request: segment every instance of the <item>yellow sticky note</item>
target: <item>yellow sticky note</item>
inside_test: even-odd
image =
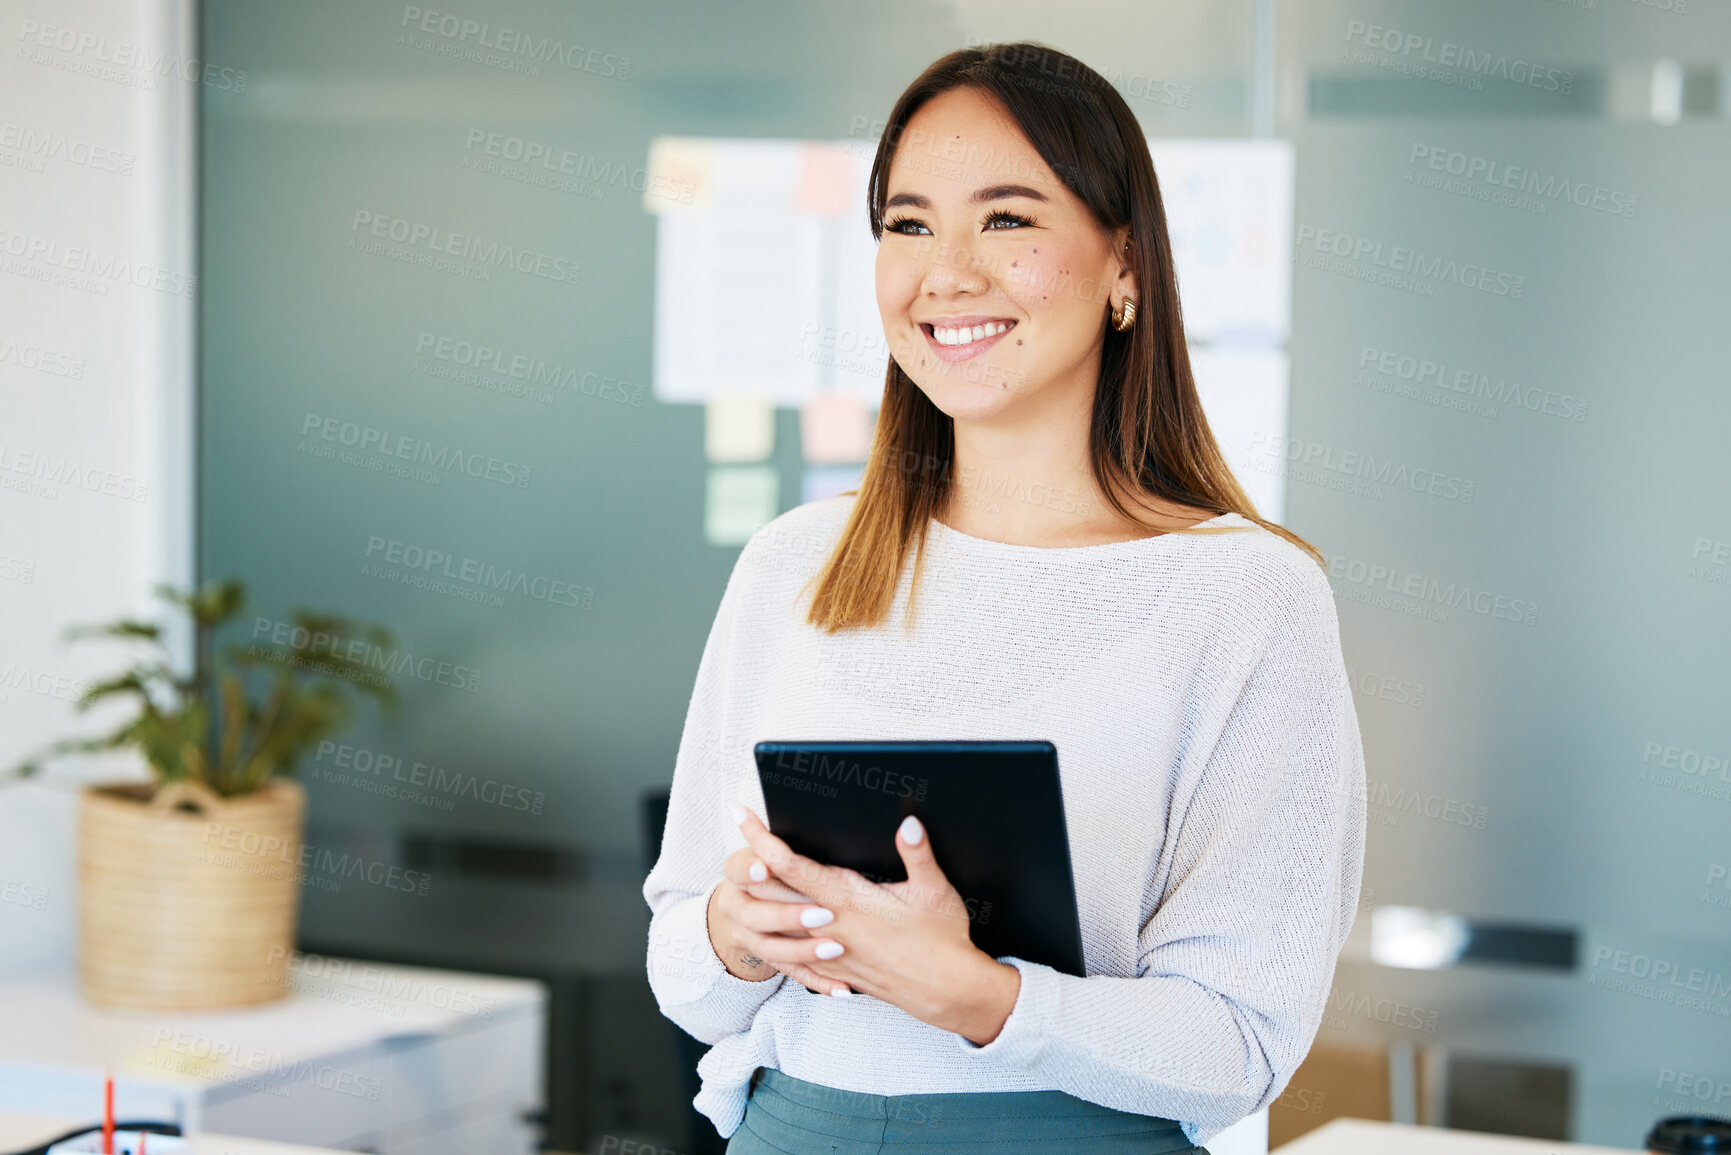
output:
[[[116,1067],[121,1073],[143,1079],[176,1076],[191,1079],[218,1081],[224,1076],[225,1061],[214,1053],[195,1053],[190,1049],[178,1052],[172,1047],[158,1044],[136,1046],[123,1053]],[[217,1049],[206,1039],[204,1044],[212,1051]],[[228,1065],[234,1065],[232,1057],[227,1060]],[[231,1050],[225,1053],[231,1056],[236,1052]]]
[[[705,405],[705,454],[708,461],[716,463],[756,462],[766,460],[774,448],[775,410],[768,397],[760,394],[728,393],[711,397]]]
[[[868,458],[872,433],[871,419],[864,401],[855,394],[832,393],[812,397],[801,409],[801,432],[802,454],[806,462],[814,464],[835,464],[861,462]]]
[[[644,190],[644,209],[651,213],[687,211],[708,211],[713,204],[715,185],[715,147],[712,142],[680,137],[655,137],[650,143]]]
[[[774,466],[715,467],[708,472],[705,517],[705,540],[712,545],[743,545],[759,529],[777,516],[780,494],[780,473]]]
[[[857,171],[855,160],[847,151],[828,145],[805,143],[800,146],[798,175],[793,198],[793,211],[831,217],[840,217],[850,209],[855,191],[853,187]]]

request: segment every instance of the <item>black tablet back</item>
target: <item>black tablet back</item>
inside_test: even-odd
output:
[[[937,863],[966,901],[973,943],[993,958],[1010,955],[1080,977],[1085,971],[1055,746],[1047,741],[828,741],[824,742],[760,742],[754,748],[770,829],[796,852],[824,863],[851,868],[878,882],[906,881],[906,872],[893,842],[903,817],[915,814],[929,832]]]

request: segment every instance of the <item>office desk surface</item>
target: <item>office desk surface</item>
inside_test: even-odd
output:
[[[1339,1118],[1276,1149],[1276,1155],[1547,1155],[1628,1155],[1639,1148],[1614,1148],[1412,1125]]]
[[[0,1152],[17,1151],[40,1145],[88,1122],[59,1116],[0,1113]],[[250,1139],[208,1134],[187,1136],[191,1150],[197,1155],[333,1155],[330,1149],[304,1147]],[[335,1155],[353,1155],[353,1152],[340,1152]]]
[[[171,1013],[105,1009],[84,1002],[72,974],[0,980],[0,1111],[92,1120],[101,1109],[104,1073],[113,1072],[116,1117],[174,1122],[189,1133],[256,1136],[277,1144],[432,1155],[533,1153],[532,1112],[542,1109],[545,988],[539,983],[509,978],[298,955],[286,998],[265,1004],[217,1011]]]
[[[0,1065],[100,1070],[111,1066],[117,1075],[215,1084],[262,1074],[306,1056],[326,1056],[386,1038],[439,1034],[541,1005],[546,995],[538,983],[518,979],[312,956],[298,961],[286,997],[273,1002],[221,1011],[175,1013],[105,1009],[83,1001],[70,974],[0,980]]]

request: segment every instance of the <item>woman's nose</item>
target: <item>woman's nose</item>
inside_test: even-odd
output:
[[[981,291],[990,283],[990,271],[983,256],[970,246],[954,242],[934,242],[929,252],[923,255],[925,262],[925,287],[934,291]]]

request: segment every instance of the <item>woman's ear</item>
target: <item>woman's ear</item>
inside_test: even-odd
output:
[[[1128,226],[1124,226],[1113,233],[1117,271],[1111,295],[1114,301],[1121,301],[1124,297],[1139,298],[1138,288],[1133,258],[1134,254]]]

